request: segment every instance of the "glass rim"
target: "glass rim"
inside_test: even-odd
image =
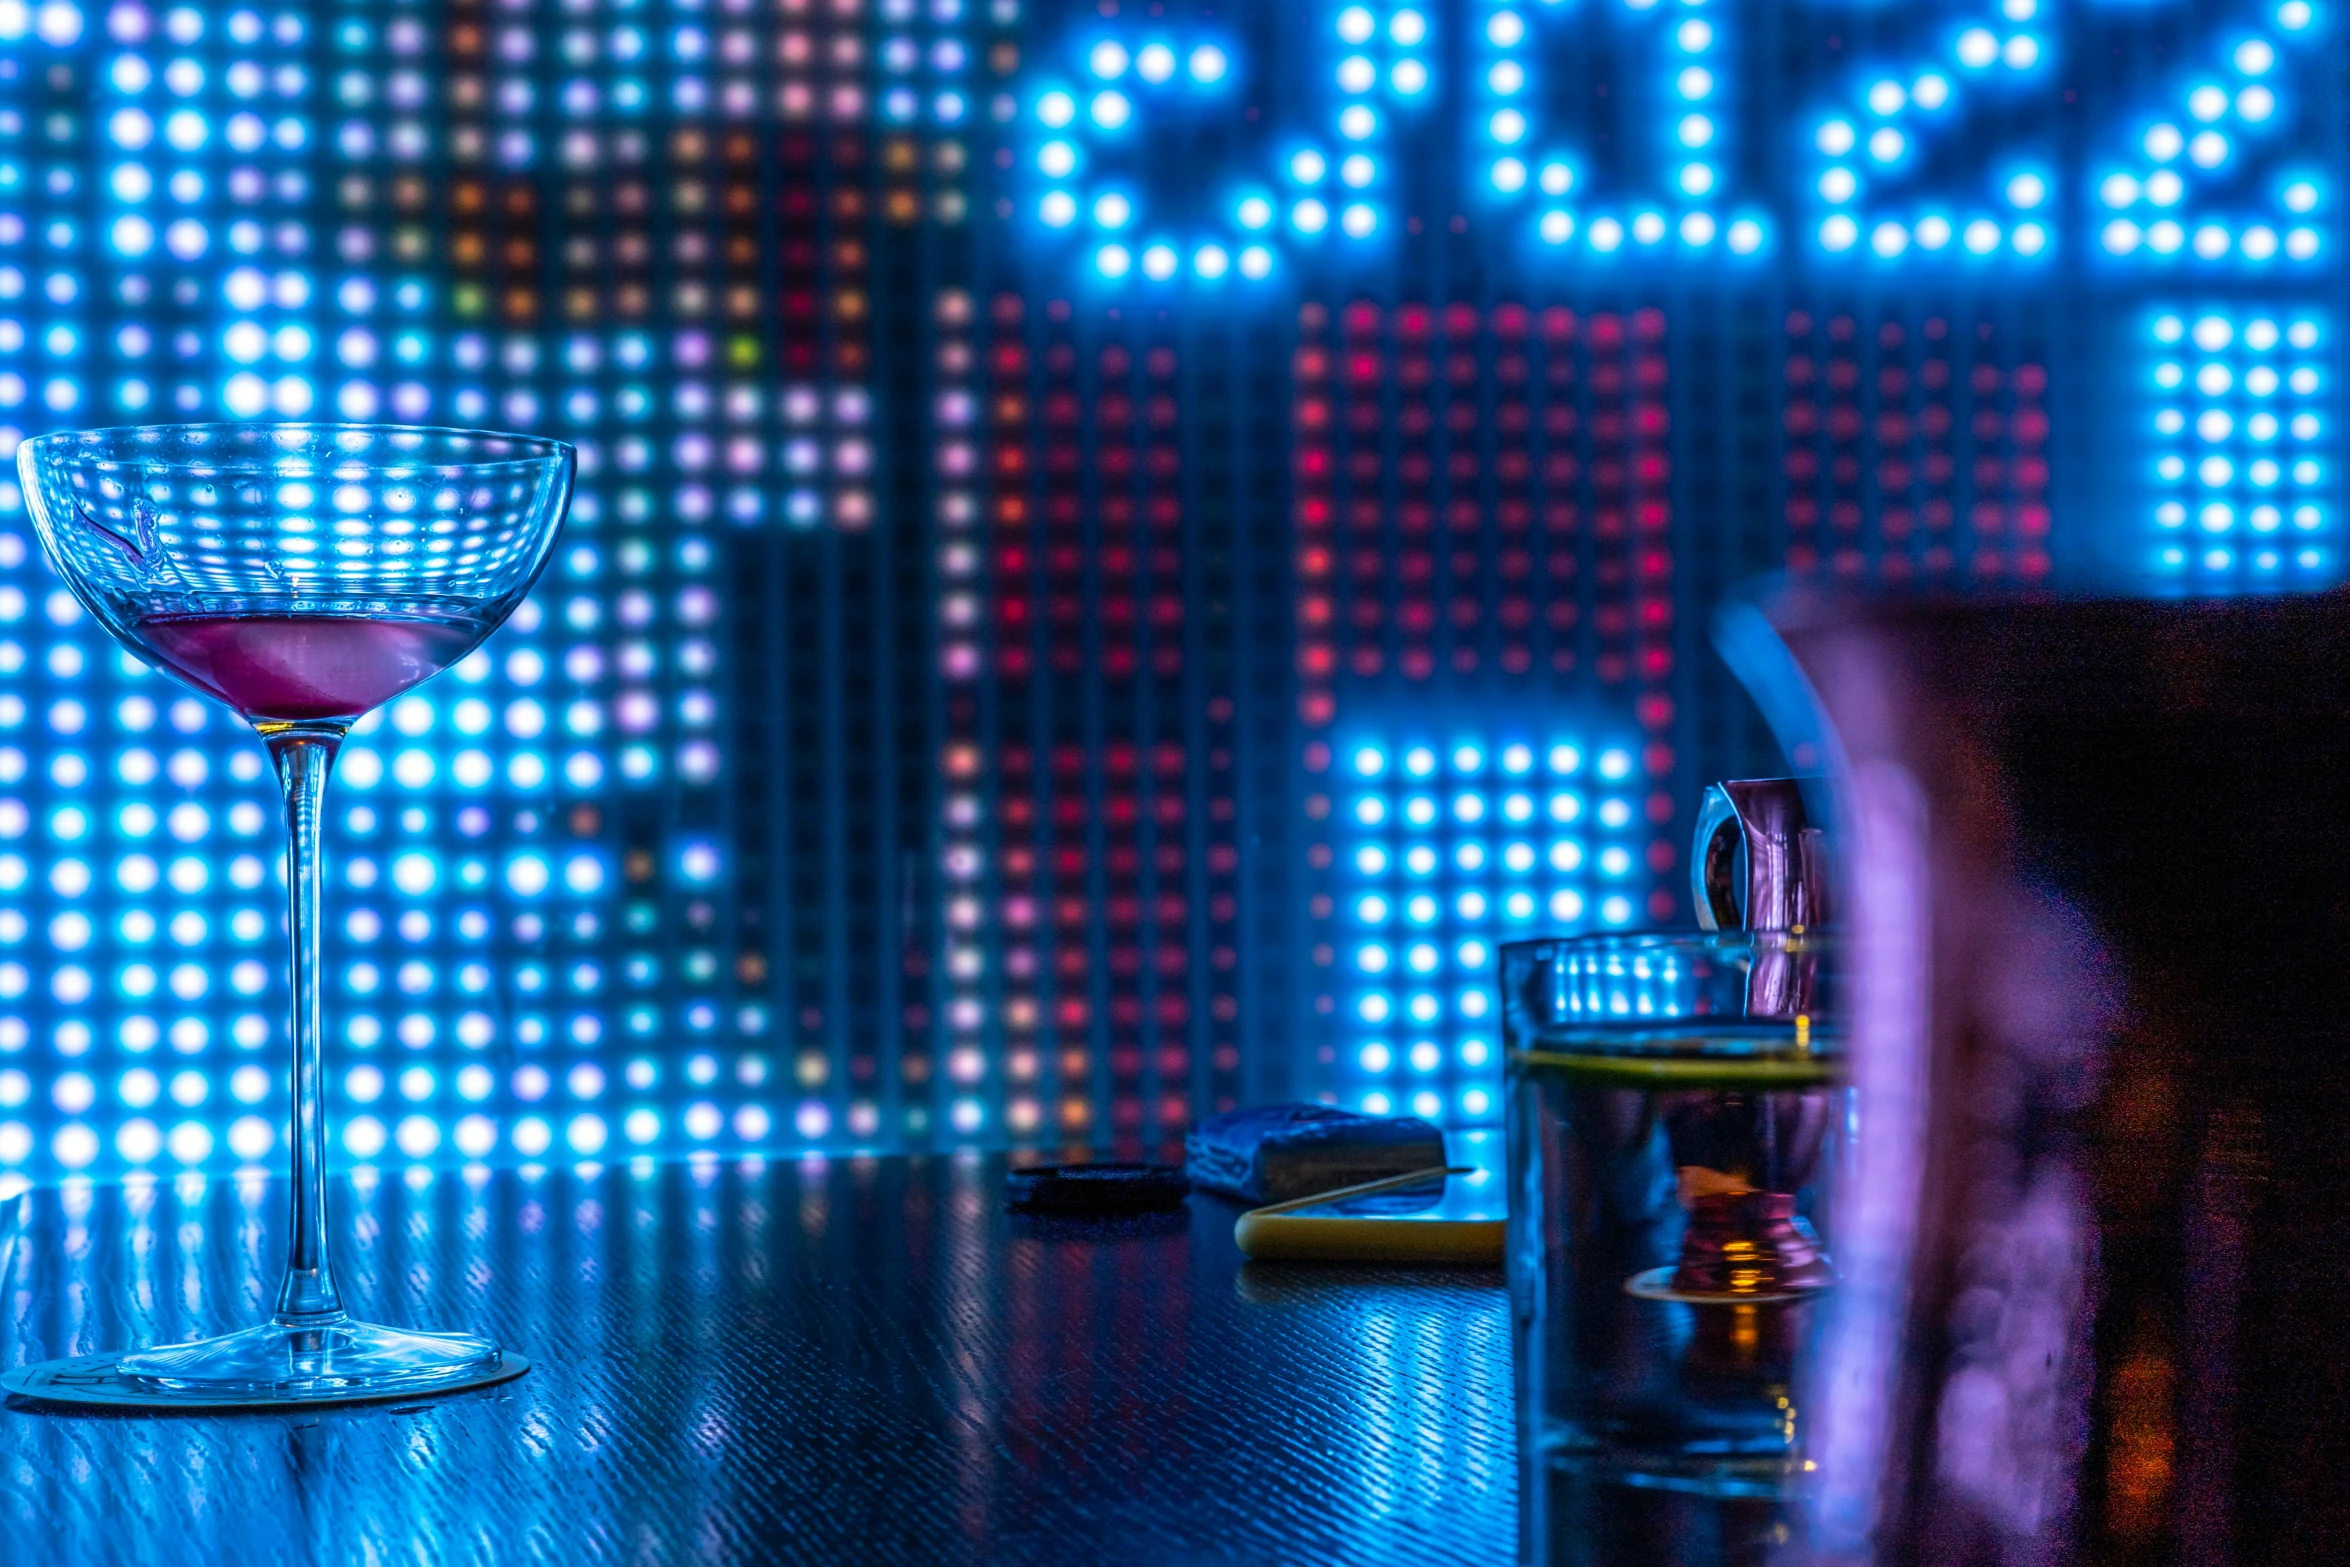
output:
[[[1831,925],[1793,931],[1736,929],[1641,929],[1526,937],[1499,944],[1496,953],[1505,960],[1514,953],[1553,948],[1584,950],[1645,950],[1755,948],[1795,953],[1840,944],[1841,929]]]
[[[1505,1065],[1553,1063],[1575,1057],[1588,1074],[1603,1057],[1624,1086],[1660,1087],[1736,1071],[1757,1082],[1834,1067],[1844,1059],[1849,1021],[1839,991],[1845,951],[1837,931],[1650,929],[1532,938],[1501,946],[1498,975]],[[1628,980],[1635,985],[1658,981],[1684,996],[1673,1010],[1646,1009],[1616,992]],[[1562,987],[1555,996],[1541,995],[1554,975]],[[1725,984],[1734,990],[1716,995],[1711,988]]]
[[[140,434],[301,431],[362,433],[372,436],[442,436],[507,442],[534,449],[521,455],[442,461],[403,453],[397,463],[359,453],[346,454],[348,461],[369,469],[416,466],[478,471],[536,467],[568,458],[577,461],[574,445],[551,437],[478,427],[303,420],[253,421],[228,420],[115,425],[47,431],[24,439],[18,450],[103,439],[108,446]],[[108,450],[101,460],[142,463],[166,471],[204,468],[217,473],[277,474],[274,467],[232,455],[216,461],[144,457],[134,452]]]

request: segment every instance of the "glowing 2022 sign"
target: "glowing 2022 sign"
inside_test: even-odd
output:
[[[1020,111],[1037,131],[1029,212],[1048,230],[1073,236],[1092,275],[1106,283],[1261,283],[1308,248],[1368,257],[1393,238],[1394,124],[1437,111],[1460,115],[1468,185],[1519,223],[1533,253],[1603,264],[1632,257],[1737,264],[1787,246],[1818,265],[2041,266],[2072,241],[2105,266],[2313,270],[2327,250],[2316,215],[2327,202],[2323,180],[2292,161],[2293,66],[2325,28],[2313,0],[2268,0],[2249,24],[2219,30],[2154,110],[2104,136],[2072,191],[2046,148],[1998,145],[2010,109],[2056,83],[2052,0],[1981,0],[1979,11],[1928,23],[1927,58],[1909,67],[1864,67],[1788,129],[1792,190],[1782,194],[1733,189],[1732,17],[1721,0],[1339,0],[1316,27],[1332,93],[1315,125],[1272,127],[1269,163],[1217,192],[1211,216],[1177,222],[1161,192],[1134,178],[1134,151],[1176,112],[1219,113],[1231,105],[1245,62],[1231,36],[1212,28],[1125,22],[1069,36],[1054,72],[1029,84]],[[1545,55],[1603,28],[1644,60],[1651,150],[1646,174],[1595,190],[1585,149],[1545,117]],[[1963,134],[1989,146],[1971,188],[1919,189],[1934,145]],[[1438,27],[1466,29],[1450,56],[1468,61],[1473,80],[1447,84],[1436,77]]]

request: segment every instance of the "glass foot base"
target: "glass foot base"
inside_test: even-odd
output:
[[[492,1341],[474,1335],[408,1331],[342,1318],[293,1326],[275,1322],[212,1338],[134,1352],[120,1357],[117,1374],[150,1392],[203,1396],[230,1393],[266,1394],[281,1398],[342,1397],[366,1391],[421,1391],[474,1378],[499,1366],[502,1352]]]

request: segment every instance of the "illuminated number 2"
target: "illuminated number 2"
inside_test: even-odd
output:
[[[1406,0],[1388,4],[1346,4],[1331,18],[1329,35],[1338,46],[1331,137],[1292,137],[1271,177],[1223,192],[1219,211],[1180,235],[1167,215],[1148,210],[1143,193],[1120,180],[1119,168],[1149,133],[1144,114],[1173,115],[1185,107],[1212,108],[1228,93],[1233,67],[1230,47],[1222,38],[1182,37],[1157,29],[1128,38],[1098,34],[1077,41],[1079,68],[1071,79],[1049,82],[1033,95],[1030,112],[1049,134],[1036,151],[1036,168],[1044,182],[1035,197],[1035,216],[1049,230],[1081,234],[1093,272],[1113,282],[1138,274],[1151,281],[1263,281],[1274,272],[1277,242],[1359,247],[1384,230],[1381,193],[1393,180],[1385,164],[1387,117],[1425,103],[1431,79],[1425,55],[1430,29],[1425,11]]]
[[[1909,201],[1885,195],[1917,161],[1926,140],[1948,133],[1966,91],[2038,80],[2048,65],[2048,52],[2035,26],[2041,0],[2002,0],[1995,23],[1962,25],[1946,39],[1947,63],[1908,73],[1873,72],[1858,94],[1860,104],[1830,112],[1816,123],[1809,138],[1812,193],[1819,205],[1813,233],[1820,251],[1883,260],[1941,256],[1978,260],[2042,258],[2052,249],[2046,214],[2056,206],[2053,176],[2045,161],[2006,158],[1992,171],[1990,200],[1927,195]]]
[[[2254,155],[2260,142],[2274,139],[2294,107],[2277,90],[2281,47],[2306,44],[2318,28],[2310,0],[2283,0],[2273,10],[2274,29],[2240,31],[2220,41],[2221,69],[2200,73],[2179,89],[2181,115],[2142,123],[2130,161],[2110,166],[2097,181],[2096,200],[2103,216],[2097,247],[2105,256],[2139,265],[2306,266],[2319,260],[2322,239],[2310,216],[2327,203],[2323,184],[2315,172],[2286,165],[2270,168]]]

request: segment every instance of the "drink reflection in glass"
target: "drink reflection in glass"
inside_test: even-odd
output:
[[[1805,1476],[1797,1362],[1814,1327],[1815,1303],[1835,1282],[1827,1197],[1847,1109],[1835,1034],[1820,1018],[1830,953],[1819,937],[1744,931],[1597,936],[1505,946],[1501,971],[1509,1088],[1511,1192],[1509,1267],[1519,1388],[1525,1558],[1532,1563],[1576,1560],[1617,1532],[1623,1548],[1681,1556],[1680,1540],[1748,1535],[1757,1550],[1782,1537]],[[1742,1559],[1743,1550],[1707,1548],[1691,1559]]]

